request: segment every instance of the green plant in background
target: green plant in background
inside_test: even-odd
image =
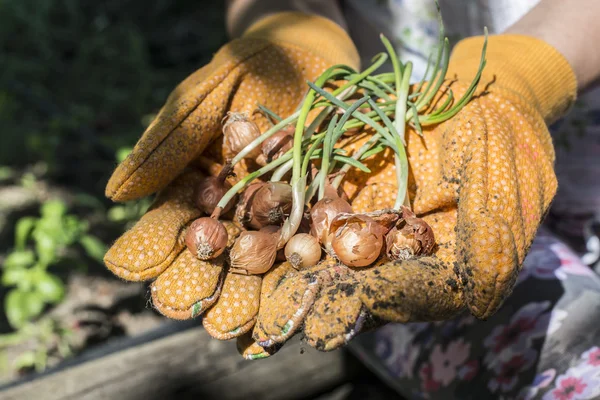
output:
[[[149,3],[138,0],[110,2],[91,2],[83,0],[20,0],[16,1],[0,1],[0,46],[2,50],[2,69],[0,73],[0,120],[2,139],[0,150],[0,184],[31,189],[39,199],[58,190],[70,197],[79,217],[68,213],[65,204],[55,199],[42,205],[40,216],[21,218],[14,227],[15,237],[14,249],[4,245],[0,250],[0,290],[7,319],[15,332],[0,336],[0,366],[4,348],[25,344],[37,350],[23,352],[12,367],[34,367],[42,370],[51,351],[64,357],[68,352],[64,344],[67,331],[44,310],[64,300],[66,278],[73,269],[86,264],[77,248],[100,262],[89,267],[100,269],[106,246],[89,233],[93,230],[106,242],[111,241],[141,217],[151,204],[151,198],[115,205],[104,198],[104,186],[116,162],[122,160],[143,131],[175,85],[200,66],[205,64],[226,39],[222,18],[224,5],[220,2],[155,0]]]
[[[46,368],[51,357],[57,357],[63,359],[71,355],[72,351],[70,341],[73,335],[71,330],[60,324],[60,322],[52,318],[47,317],[39,320],[34,323],[30,322],[25,323],[18,331],[8,334],[0,335],[0,351],[12,346],[28,345],[27,350],[23,351],[9,366],[7,359],[0,359],[0,366],[6,369],[7,367],[17,371],[33,368],[40,373]]]
[[[2,284],[13,288],[7,293],[4,303],[5,312],[8,320],[12,327],[18,329],[41,314],[45,306],[56,304],[63,298],[65,289],[62,281],[49,271],[49,267],[60,261],[64,256],[68,247],[77,243],[81,245],[87,254],[94,259],[101,261],[105,251],[105,245],[95,237],[87,233],[88,225],[85,221],[80,220],[77,216],[67,214],[67,206],[61,200],[51,200],[46,202],[41,206],[39,218],[29,216],[21,218],[16,224],[15,233],[15,248],[6,258],[3,265],[2,278]]]
[[[8,321],[15,331],[8,334],[0,335],[0,348],[26,343],[34,343],[33,349],[25,351],[16,359],[11,367],[18,369],[33,367],[39,371],[45,369],[50,353],[57,352],[62,358],[70,354],[68,340],[71,332],[51,317],[41,317],[45,308],[50,305],[56,305],[64,298],[65,286],[62,280],[48,269],[65,258],[67,251],[71,246],[80,245],[88,256],[101,262],[107,247],[96,237],[88,233],[88,223],[73,215],[67,213],[67,206],[60,200],[49,200],[40,207],[40,217],[25,216],[16,223],[14,249],[7,255],[2,267],[2,285],[11,288],[4,298],[4,309]]]

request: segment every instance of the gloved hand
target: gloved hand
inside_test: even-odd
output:
[[[268,272],[263,280],[258,320],[253,332],[254,343],[246,338],[240,343],[240,350],[246,358],[264,357],[301,329],[310,345],[322,350],[331,350],[344,344],[365,327],[386,322],[432,321],[452,318],[466,308],[476,317],[484,319],[493,314],[511,292],[527,251],[556,191],[557,183],[553,169],[554,151],[546,125],[566,112],[574,100],[577,86],[573,72],[564,58],[544,42],[526,36],[502,35],[489,38],[487,63],[480,85],[480,93],[455,118],[425,131],[422,139],[413,131],[409,132],[407,151],[412,174],[411,195],[414,211],[432,226],[438,246],[433,255],[406,261],[391,262],[384,260],[369,268],[349,268],[328,260],[308,270],[296,271],[285,262]],[[348,176],[344,188],[349,195],[355,212],[368,212],[394,206],[396,189],[394,163],[391,153],[381,153],[365,163],[374,172],[367,177],[363,172]],[[484,38],[470,38],[459,43],[452,54],[448,78],[458,78],[451,84],[456,96],[460,97],[475,74]],[[356,149],[363,142],[358,140],[352,148]]]
[[[186,226],[201,215],[192,202],[192,192],[202,173],[195,169],[195,161],[201,155],[220,163],[228,154],[228,149],[220,144],[221,122],[228,111],[247,112],[264,131],[267,121],[252,113],[261,103],[281,115],[290,115],[300,103],[307,89],[306,80],[313,80],[329,66],[340,63],[358,68],[358,55],[348,35],[335,24],[324,18],[297,13],[279,13],[263,19],[250,27],[243,36],[220,49],[209,64],[192,74],[175,89],[158,115],[145,132],[130,155],[119,165],[108,183],[106,195],[114,201],[132,200],[161,191],[151,208],[134,227],[117,240],[104,257],[109,269],[124,279],[138,281],[155,279],[151,291],[154,306],[166,316],[179,319],[193,318],[207,310],[203,323],[210,334],[221,339],[239,336],[253,327],[258,311],[262,277],[227,274],[220,259],[203,263],[186,250],[182,238]],[[238,176],[245,176],[244,163],[239,163],[235,171]],[[237,229],[229,223],[230,241]],[[215,173],[214,168],[204,168],[206,173]]]

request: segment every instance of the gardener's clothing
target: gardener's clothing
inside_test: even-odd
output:
[[[567,117],[551,128],[557,151],[556,171],[559,179],[559,190],[549,217],[533,244],[514,292],[499,312],[487,321],[477,321],[467,315],[445,323],[389,325],[373,333],[362,335],[353,342],[352,348],[407,398],[472,399],[504,398],[583,399],[600,398],[600,338],[597,327],[600,310],[600,278],[577,257],[554,233],[582,243],[585,236],[592,248],[597,241],[583,228],[600,214],[600,88],[582,96]],[[378,38],[379,31],[403,44],[397,48],[401,58],[414,62],[413,80],[421,79],[425,69],[429,50],[437,44],[437,17],[434,1],[412,0],[347,0],[348,25],[361,28],[353,35],[365,65],[375,53],[382,51]],[[536,4],[536,0],[440,0],[447,35],[453,44],[463,37],[482,34],[484,25],[493,33],[503,32]],[[588,263],[595,262],[597,250],[593,248],[583,258]],[[580,255],[587,252],[582,246]]]
[[[406,398],[457,399],[540,399],[549,400],[600,399],[600,339],[598,335],[598,317],[600,313],[600,277],[579,261],[575,254],[546,230],[542,229],[534,241],[515,289],[498,313],[485,322],[476,320],[468,314],[451,321],[439,323],[390,324],[373,333],[365,334],[355,339],[351,346],[363,361],[371,366]]]

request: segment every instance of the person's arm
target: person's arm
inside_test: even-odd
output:
[[[241,36],[247,28],[260,19],[266,16],[277,12],[288,11],[296,11],[323,16],[335,22],[344,29],[347,30],[347,28],[341,8],[338,0],[227,0],[226,20],[227,30],[230,37],[235,38]]]
[[[600,0],[541,0],[539,4],[506,31],[506,33],[532,36],[545,41],[559,51],[567,60],[573,69],[577,79],[579,90],[586,89],[598,80],[600,76],[600,51],[597,51],[600,40]]]

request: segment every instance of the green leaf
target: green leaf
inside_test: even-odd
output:
[[[368,158],[380,152],[385,150],[387,147],[384,145],[378,145],[365,152],[361,157],[360,159],[363,160]]]
[[[192,308],[192,312],[191,315],[193,319],[203,312],[203,303],[204,302],[200,301],[196,303],[195,302]]]
[[[128,214],[125,206],[118,205],[118,206],[111,207],[108,211],[107,216],[110,221],[114,222],[118,222],[126,220],[128,216]]]
[[[107,250],[107,246],[101,241],[97,237],[90,235],[85,235],[80,238],[79,242],[82,246],[87,254],[89,256],[97,261],[102,262],[105,254]]]
[[[36,359],[36,355],[34,351],[27,351],[23,353],[22,353],[14,360],[13,364],[13,368],[16,369],[29,368],[34,366],[35,364]]]
[[[21,269],[26,268],[32,265],[35,261],[35,256],[32,250],[24,250],[22,251],[14,251],[8,255],[4,262],[3,267],[6,270],[15,268],[16,269]]]
[[[0,180],[4,180],[12,178],[15,174],[15,170],[12,168],[8,166],[0,166]]]
[[[55,304],[59,302],[64,296],[65,288],[63,282],[56,276],[48,273],[43,270],[37,277],[36,288],[39,293],[41,298],[46,302]]]
[[[44,303],[42,298],[38,293],[32,292],[22,291],[18,289],[12,289],[7,295],[5,299],[5,312],[10,325],[16,328],[21,327],[24,323],[40,314],[43,309]]]
[[[130,147],[122,147],[117,150],[116,155],[117,162],[122,163],[120,162],[124,161],[131,152],[134,149]]]
[[[339,155],[335,155],[334,154],[333,159],[337,161],[349,164],[357,168],[366,173],[370,173],[372,171],[368,168],[362,163],[352,158]]]
[[[16,225],[15,230],[15,248],[18,250],[24,250],[27,239],[31,231],[34,227],[38,218],[30,217],[24,217],[19,219]]]
[[[23,282],[24,280],[28,279],[28,270],[23,268],[13,268],[11,269],[6,269],[2,275],[2,284],[6,286],[16,286]]]
[[[42,218],[59,218],[65,215],[67,209],[65,203],[60,200],[50,200],[41,205],[41,210]]]
[[[14,346],[20,343],[26,339],[26,338],[22,331],[16,331],[16,332],[5,334],[1,334],[0,337],[0,348],[6,348],[4,347]]]
[[[89,226],[86,221],[79,220],[76,216],[72,215],[68,215],[63,218],[62,230],[63,234],[62,239],[60,243],[64,245],[70,245],[76,242],[82,233],[87,231]]]
[[[104,211],[105,207],[102,201],[95,196],[85,193],[81,192],[75,195],[75,202],[79,205],[91,208],[91,209]]]
[[[39,260],[40,264],[45,265],[49,265],[56,259],[56,255],[58,248],[57,244],[53,238],[47,233],[43,231],[36,231],[34,236],[36,241],[36,250]]]

